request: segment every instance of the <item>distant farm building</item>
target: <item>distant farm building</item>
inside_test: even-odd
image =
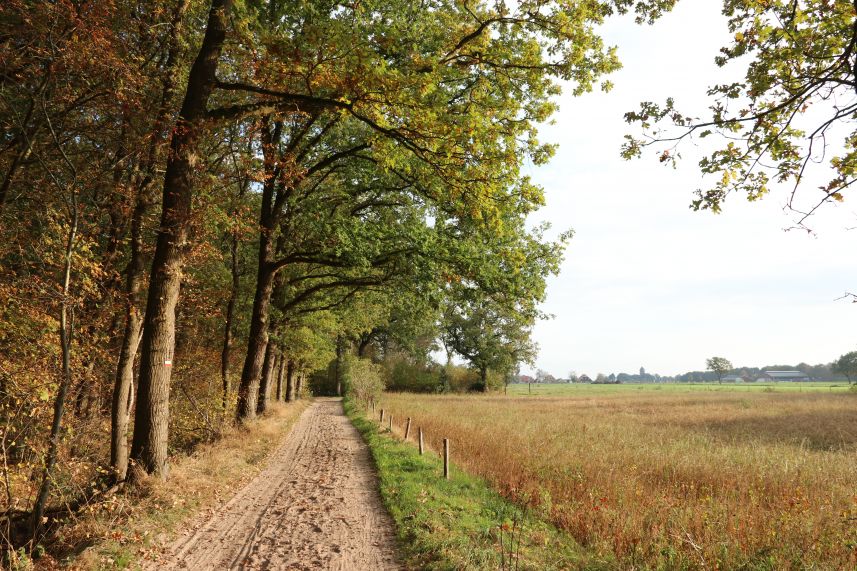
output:
[[[742,376],[734,374],[730,374],[723,377],[721,382],[732,383],[742,383],[746,381]]]
[[[807,382],[811,380],[806,374],[800,371],[762,371],[759,375],[758,380],[763,381],[775,381],[798,382]]]

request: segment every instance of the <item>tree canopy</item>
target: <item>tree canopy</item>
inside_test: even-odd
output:
[[[712,357],[706,360],[706,369],[713,372],[717,375],[718,382],[722,382],[723,376],[734,368],[731,362],[725,358],[721,357]]]
[[[852,351],[840,356],[833,364],[833,372],[841,374],[847,378],[849,383],[857,382],[857,351]]]
[[[718,66],[737,65],[747,68],[742,78],[707,89],[711,102],[706,116],[680,110],[680,103],[669,97],[665,103],[643,102],[638,111],[626,113],[626,121],[641,126],[642,135],[628,135],[622,153],[627,158],[640,156],[645,149],[655,149],[661,163],[674,164],[680,157],[681,142],[699,139],[701,148],[712,149],[698,162],[702,173],[713,176],[713,183],[698,191],[691,208],[720,211],[728,193],[744,195],[750,202],[760,199],[778,185],[786,186],[786,204],[797,214],[797,226],[805,228],[809,218],[820,206],[844,201],[857,176],[857,132],[853,126],[857,109],[857,3],[850,0],[752,0],[724,0],[723,9],[733,41],[721,49],[715,60]]]

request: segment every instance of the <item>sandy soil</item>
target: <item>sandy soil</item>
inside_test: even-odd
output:
[[[343,413],[339,399],[318,399],[303,414],[269,464],[255,479],[207,519],[188,531],[155,561],[147,562],[143,569],[192,570],[218,569],[298,570],[325,569],[351,571],[401,569],[396,562],[394,524],[381,503],[377,479],[367,447]]]

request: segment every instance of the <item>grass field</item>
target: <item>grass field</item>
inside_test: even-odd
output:
[[[381,404],[399,423],[408,417],[425,430],[430,447],[438,451],[443,437],[451,438],[453,463],[485,479],[504,496],[531,506],[579,543],[591,560],[613,569],[857,569],[857,395],[840,388],[829,390],[775,386],[772,393],[763,387],[654,385],[582,386],[540,386],[541,396],[446,396],[387,394]],[[513,387],[513,392],[527,391],[526,385]],[[549,391],[567,396],[544,396]]]
[[[841,393],[849,390],[849,384],[837,382],[813,382],[801,383],[782,382],[772,383],[719,384],[715,383],[662,383],[616,384],[609,385],[556,383],[544,384],[510,384],[507,393],[514,396],[578,396],[598,394],[605,395],[614,395],[629,391],[647,392],[651,391],[664,392],[737,392],[741,393],[764,392],[795,392],[800,393],[809,392]]]

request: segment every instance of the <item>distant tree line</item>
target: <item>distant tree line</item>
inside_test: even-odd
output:
[[[844,376],[835,371],[834,363],[811,365],[802,362],[796,365],[770,365],[762,367],[735,367],[729,370],[728,374],[750,379],[756,379],[765,371],[798,371],[804,374],[812,380],[827,381],[838,381],[845,380]],[[691,371],[674,377],[676,382],[718,382],[718,376],[715,371]]]
[[[535,377],[519,376],[515,378],[515,382],[569,382],[574,383],[579,382],[599,384],[624,383],[667,383],[671,382],[690,383],[719,382],[724,375],[735,375],[750,380],[755,380],[765,371],[800,371],[812,380],[823,381],[846,381],[857,382],[857,351],[842,356],[839,360],[825,364],[810,365],[802,362],[796,365],[773,365],[761,367],[732,367],[724,370],[720,376],[715,370],[693,371],[673,376],[646,372],[642,367],[639,373],[613,373],[609,374],[597,373],[593,378],[585,374],[579,374],[574,371],[570,372],[567,378],[556,378],[549,373],[539,370]]]

